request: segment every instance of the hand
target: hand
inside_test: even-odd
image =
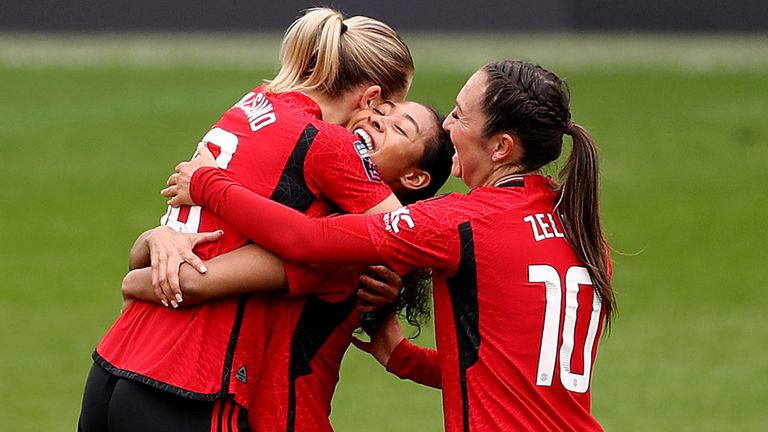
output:
[[[358,299],[357,308],[360,312],[365,313],[369,312],[391,303],[396,299],[403,286],[402,280],[398,274],[384,266],[371,266],[367,275],[360,276],[360,282],[361,288],[357,291]]]
[[[196,154],[190,161],[181,163],[176,166],[175,173],[170,176],[167,182],[168,187],[161,191],[161,195],[169,199],[168,204],[175,207],[183,205],[195,205],[190,196],[190,185],[192,176],[197,169],[204,166],[217,167],[216,161],[213,155],[204,143],[200,143]]]
[[[166,307],[169,303],[175,308],[184,300],[179,284],[179,267],[183,262],[187,262],[201,273],[205,273],[207,269],[202,260],[193,253],[194,247],[199,244],[214,241],[220,238],[224,231],[219,230],[215,232],[187,234],[179,233],[165,226],[161,226],[153,230],[146,240],[150,255],[152,271],[152,284],[155,294]]]
[[[379,363],[386,367],[389,359],[394,350],[405,337],[395,313],[392,313],[385,318],[382,324],[370,338],[370,342],[365,342],[353,336],[352,343],[358,348],[374,356]]]

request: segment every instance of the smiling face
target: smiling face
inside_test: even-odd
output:
[[[443,128],[450,133],[451,139],[456,149],[456,153],[453,158],[452,175],[461,178],[465,184],[471,188],[477,187],[485,183],[492,169],[491,158],[487,149],[488,143],[484,133],[487,117],[482,108],[482,103],[487,85],[487,74],[481,70],[472,75],[456,97],[456,105],[443,123]]]
[[[418,164],[424,153],[427,141],[436,136],[439,126],[434,114],[426,106],[413,102],[403,102],[395,103],[387,101],[369,110],[362,110],[351,119],[348,128],[358,135],[368,148],[371,158],[377,165],[382,178],[392,189],[396,194],[402,189],[403,185],[402,177],[406,176],[418,169]]]

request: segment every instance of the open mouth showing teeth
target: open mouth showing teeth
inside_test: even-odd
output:
[[[374,149],[372,138],[370,136],[366,131],[361,128],[358,128],[353,131],[363,142],[368,150],[369,151],[373,151]]]

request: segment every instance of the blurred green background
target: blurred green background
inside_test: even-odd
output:
[[[602,151],[602,219],[613,250],[620,314],[611,336],[602,340],[593,380],[593,412],[608,431],[677,431],[768,430],[768,365],[766,305],[768,229],[764,220],[768,202],[768,42],[763,36],[497,36],[444,34],[406,35],[418,67],[410,98],[448,110],[467,77],[488,60],[517,57],[541,63],[565,78],[571,86],[573,119],[592,131]],[[11,431],[75,430],[83,385],[94,346],[117,315],[120,306],[119,285],[126,268],[128,250],[138,232],[157,224],[165,204],[158,191],[177,162],[190,156],[198,140],[223,111],[276,70],[279,39],[276,35],[188,35],[36,36],[0,35],[0,342],[0,429]],[[334,403],[333,422],[338,431],[443,430],[439,393],[388,375],[374,360],[350,348]],[[432,344],[430,324],[418,343]],[[464,190],[456,180],[448,188]]]

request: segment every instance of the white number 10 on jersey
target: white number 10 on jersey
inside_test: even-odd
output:
[[[570,267],[565,276],[565,311],[561,312],[562,288],[560,275],[554,267],[547,265],[532,265],[528,266],[529,282],[545,283],[546,291],[546,305],[542,338],[537,373],[536,384],[540,386],[551,386],[557,355],[558,334],[562,334],[562,344],[559,351],[560,381],[567,390],[578,393],[585,393],[589,387],[592,362],[592,353],[601,315],[601,299],[593,288],[593,283],[586,268],[579,266]],[[583,374],[571,373],[571,359],[574,351],[576,320],[578,308],[578,293],[581,285],[587,285],[592,292],[592,309],[587,334],[583,344]],[[564,315],[562,331],[559,327],[562,313]]]

